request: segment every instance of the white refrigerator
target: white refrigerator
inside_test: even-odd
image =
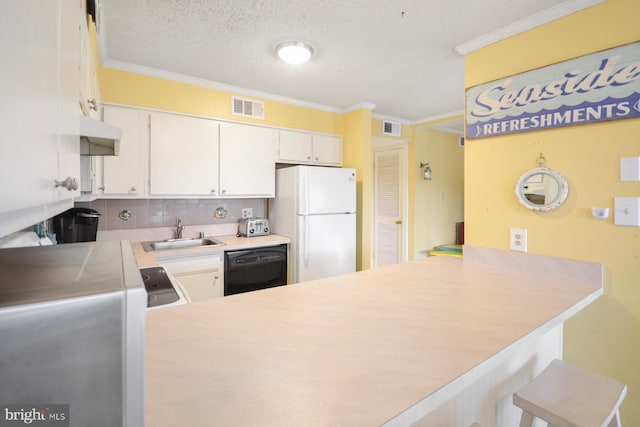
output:
[[[356,271],[356,169],[313,166],[293,166],[276,170],[276,197],[269,202],[269,220],[272,233],[291,238],[289,256],[289,283],[298,283]]]

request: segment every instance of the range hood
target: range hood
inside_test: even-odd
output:
[[[119,155],[120,144],[123,134],[123,130],[107,124],[103,122],[80,114],[79,119],[80,145],[80,154],[83,156],[92,156]]]

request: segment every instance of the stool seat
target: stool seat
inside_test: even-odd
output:
[[[552,361],[546,369],[528,384],[515,392],[513,396],[513,403],[523,410],[520,427],[531,426],[534,417],[539,418],[556,427],[591,427],[620,426],[619,413],[619,407],[627,393],[627,386],[621,382],[593,373],[556,359]]]

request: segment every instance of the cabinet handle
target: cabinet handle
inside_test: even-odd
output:
[[[311,156],[307,156],[307,160],[311,160]]]
[[[402,224],[402,221],[400,220],[398,220],[394,222],[396,223],[394,224],[398,225]]]
[[[66,179],[62,180],[55,180],[55,187],[57,188],[61,187],[64,188],[69,191],[74,191],[78,189],[79,185],[78,186],[78,181],[76,178],[68,177]]]
[[[131,192],[136,192],[137,190],[138,189],[134,186],[133,185],[130,189]]]
[[[216,192],[216,189],[212,189],[211,192],[213,194],[217,193]]]
[[[223,194],[227,193],[226,192],[226,189],[224,189],[220,192]]]
[[[87,102],[89,109],[96,111],[98,111],[98,108],[96,99],[88,99]]]
[[[320,159],[317,157],[315,157],[315,161],[318,161]]]

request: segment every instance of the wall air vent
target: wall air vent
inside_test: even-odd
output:
[[[232,114],[237,115],[255,118],[264,119],[264,102],[236,97],[232,97]]]
[[[402,123],[393,121],[387,120],[383,120],[382,123],[382,132],[384,135],[397,136],[397,137],[401,136],[401,124]]]

